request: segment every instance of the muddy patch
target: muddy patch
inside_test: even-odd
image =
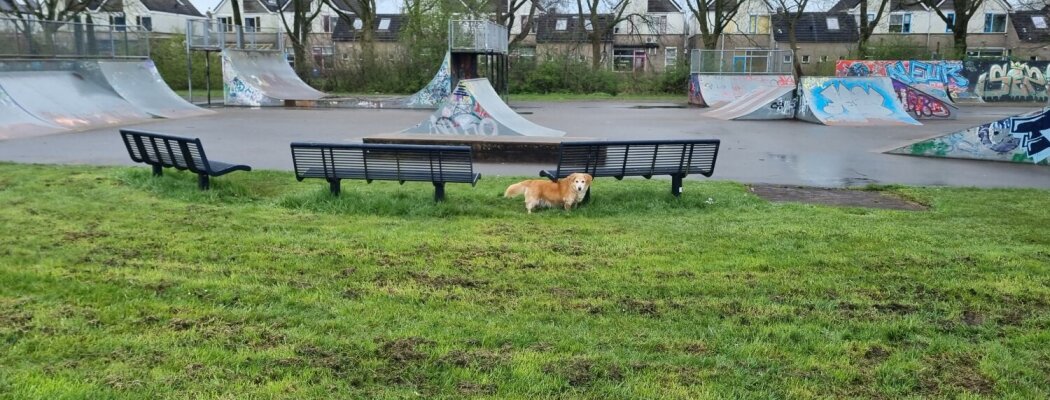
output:
[[[771,202],[792,202],[844,207],[855,207],[913,211],[926,211],[929,207],[885,192],[876,191],[811,187],[772,185],[752,185],[748,189],[756,195]]]

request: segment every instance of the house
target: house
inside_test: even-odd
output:
[[[732,16],[718,42],[716,49],[771,49],[774,43],[771,34],[771,18],[773,13],[768,4],[762,0],[736,0],[736,2],[727,3],[728,7],[738,6],[736,14]],[[691,47],[704,49],[699,21],[690,10],[689,15],[689,34]],[[714,3],[709,2],[707,16],[708,26],[715,26]]]
[[[114,30],[135,29],[167,34],[183,33],[186,29],[186,18],[205,18],[189,0],[91,0],[87,7],[94,23],[114,25]]]
[[[1040,10],[1029,10],[1017,11],[1010,14],[1010,22],[1015,33],[1014,39],[1011,43],[1010,47],[1014,56],[1031,60],[1050,60],[1050,5]]]
[[[805,12],[800,15],[795,23],[795,35],[797,46],[795,54],[805,73],[819,70],[823,67],[829,66],[833,68],[837,60],[847,58],[855,51],[859,36],[858,26],[855,19],[850,15],[844,12]],[[789,31],[792,14],[777,13],[772,16],[772,24],[773,38],[778,48],[791,49]],[[781,62],[786,64],[791,63],[791,59],[787,55]]]

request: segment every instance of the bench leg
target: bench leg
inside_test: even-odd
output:
[[[161,176],[163,172],[163,167],[159,165],[152,165],[152,175],[155,176]]]
[[[338,179],[328,179],[328,181],[330,185],[330,192],[335,196],[339,196],[341,190],[340,186],[340,182],[342,182]]]
[[[683,179],[683,175],[677,174],[672,175],[672,186],[671,190],[672,194],[676,197],[680,197],[682,191]]]
[[[435,189],[435,202],[442,202],[445,198],[445,182],[433,182]]]
[[[206,190],[210,189],[210,179],[208,175],[206,174],[199,174],[198,177],[198,185],[201,191],[202,190]]]

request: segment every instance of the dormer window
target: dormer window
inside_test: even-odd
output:
[[[361,30],[363,27],[363,23],[361,19],[354,19],[352,26],[353,30]]]
[[[1046,20],[1044,16],[1032,16],[1032,20],[1033,24],[1036,28],[1043,29],[1047,29],[1047,24]]]
[[[567,30],[567,26],[568,20],[565,18],[561,18],[556,21],[556,30],[560,31],[564,31]]]
[[[829,17],[826,19],[827,29],[830,31],[836,31],[840,29],[839,26],[839,21],[837,17]]]
[[[389,30],[390,25],[391,21],[389,18],[382,18],[379,23],[379,25],[378,30],[382,31],[386,31]]]

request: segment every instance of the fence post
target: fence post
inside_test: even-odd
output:
[[[112,24],[108,25],[109,30],[110,48],[111,57],[115,58],[116,56],[116,52],[114,28]]]

